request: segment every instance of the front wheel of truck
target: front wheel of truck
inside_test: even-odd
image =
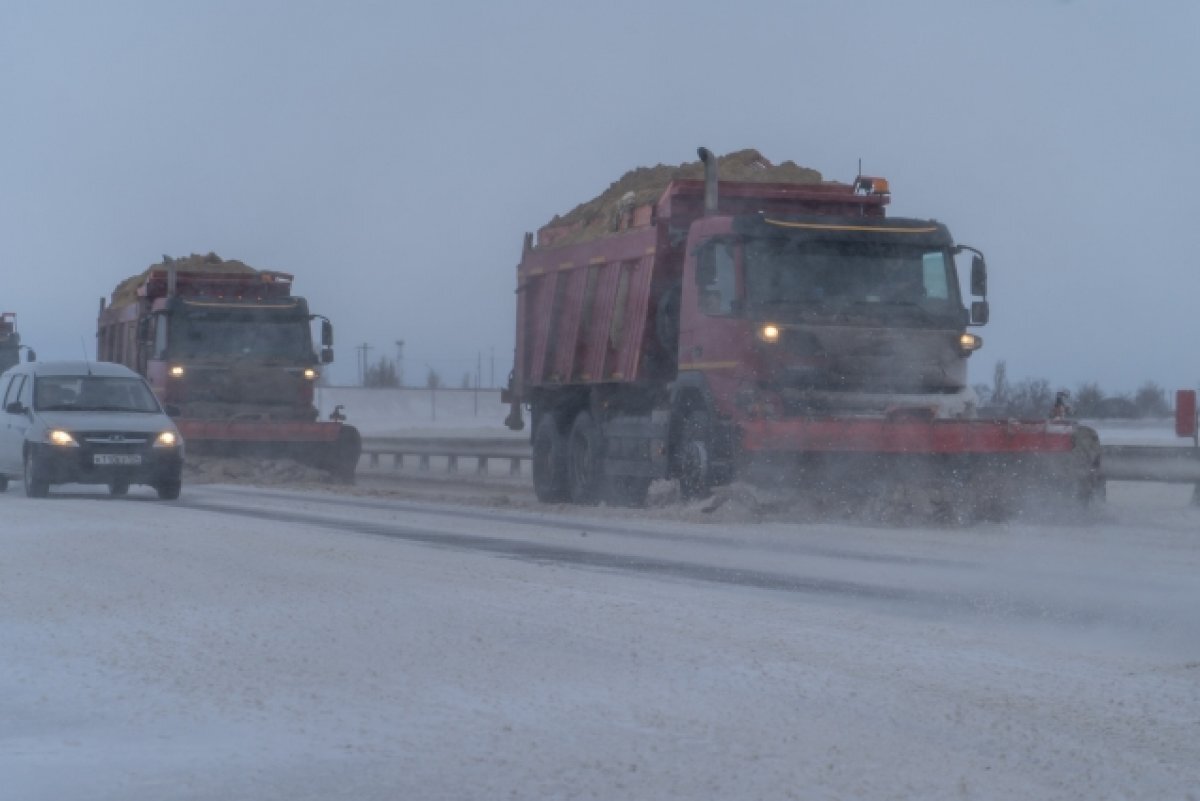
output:
[[[692,500],[707,497],[711,492],[712,485],[711,462],[711,425],[709,415],[702,410],[692,410],[684,419],[680,433],[679,470],[680,492],[683,499]]]
[[[532,475],[535,494],[539,501],[548,503],[565,501],[568,497],[566,440],[559,431],[553,415],[547,414],[541,416],[534,434],[532,446]]]

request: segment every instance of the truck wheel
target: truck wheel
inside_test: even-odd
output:
[[[163,481],[157,484],[155,488],[160,500],[174,500],[178,499],[181,493],[181,480],[177,479]]]
[[[48,495],[49,483],[43,476],[43,472],[34,450],[30,449],[25,456],[23,478],[26,497],[37,498],[43,498]]]
[[[0,476],[0,492],[4,492],[7,491],[9,479],[5,476]]]
[[[553,415],[547,414],[541,417],[534,434],[532,452],[532,475],[535,494],[539,501],[548,503],[565,501],[568,497],[567,482],[566,442],[558,430]]]
[[[604,441],[602,433],[588,411],[582,411],[577,416],[571,428],[568,449],[568,481],[569,493],[572,501],[579,504],[593,504],[598,502],[603,482],[603,464]]]
[[[683,499],[690,500],[707,497],[711,491],[712,483],[710,466],[711,440],[711,427],[708,414],[704,411],[696,410],[689,413],[685,418],[681,429],[679,464],[680,478],[680,492]]]
[[[108,483],[109,495],[116,497],[122,497],[128,494],[130,483],[128,480],[114,480]]]

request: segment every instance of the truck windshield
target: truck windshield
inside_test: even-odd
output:
[[[314,359],[308,320],[294,317],[274,318],[261,316],[204,314],[206,315],[178,315],[171,320],[170,353],[176,357],[222,357],[237,356],[263,361],[282,361],[292,363],[308,363]]]
[[[152,392],[141,378],[90,376],[38,376],[34,385],[34,409],[41,411],[106,411],[148,413],[157,413],[161,409]]]
[[[745,247],[745,278],[747,307],[752,313],[756,310],[772,313],[841,313],[870,314],[876,310],[889,315],[911,313],[915,318],[931,322],[960,318],[961,306],[952,258],[946,248],[855,242],[813,242],[777,237],[748,240]]]

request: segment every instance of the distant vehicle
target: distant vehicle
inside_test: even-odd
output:
[[[526,236],[517,275],[515,368],[504,398],[510,403],[509,428],[523,428],[522,408],[531,410],[534,490],[541,501],[641,503],[653,478],[678,478],[683,497],[704,497],[714,487],[753,472],[771,482],[821,495],[829,485],[883,497],[893,479],[922,479],[950,503],[990,517],[1007,515],[1024,488],[1054,487],[1059,494],[1089,499],[1099,486],[1099,449],[1094,432],[1066,421],[979,420],[967,378],[967,361],[983,340],[966,328],[988,322],[987,273],[982,253],[954,242],[946,226],[933,220],[885,217],[890,191],[885,179],[860,176],[851,184],[820,181],[819,174],[774,178],[776,167],[751,151],[746,178],[718,182],[716,156],[701,148],[701,164],[633,170],[598,198]],[[968,287],[975,301],[963,303],[955,255],[973,253]]]
[[[20,359],[19,355],[21,348],[20,336],[16,326],[16,315],[12,312],[1,312],[0,317],[0,372],[4,371],[18,363]],[[28,360],[32,362],[36,358],[33,352],[26,347]]]
[[[289,457],[329,471],[338,480],[352,484],[361,449],[358,429],[338,420],[319,420],[313,393],[323,365],[333,361],[333,329],[328,319],[310,313],[306,299],[292,294],[293,275],[276,271],[256,270],[237,260],[223,260],[211,253],[167,260],[118,284],[107,303],[101,298],[98,326],[97,358],[123,364],[146,377],[160,401],[178,408],[177,423],[193,454]],[[320,351],[315,350],[311,328],[314,319],[321,319]]]
[[[0,491],[6,490],[10,479],[21,479],[28,497],[45,497],[52,483],[106,484],[113,496],[125,495],[132,484],[153,485],[161,499],[172,500],[180,497],[184,446],[180,433],[144,379],[126,367],[110,362],[33,362],[15,366],[0,375],[0,409]]]

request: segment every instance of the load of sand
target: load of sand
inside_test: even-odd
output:
[[[144,282],[153,270],[166,270],[172,267],[179,272],[220,273],[233,273],[237,274],[256,273],[255,269],[237,260],[222,260],[216,253],[210,252],[206,254],[192,254],[186,257],[174,258],[164,255],[162,262],[152,265],[142,272],[124,280],[115,288],[111,296],[110,305],[124,305],[135,301],[137,288]]]
[[[546,227],[574,228],[569,240],[577,241],[594,238],[611,230],[613,220],[624,210],[655,202],[672,180],[680,179],[704,179],[704,164],[698,160],[677,165],[659,165],[652,167],[638,167],[626,173],[598,196],[577,206],[565,215],[556,215]],[[722,181],[803,184],[820,184],[823,176],[817,171],[788,161],[775,165],[754,149],[745,149],[718,157],[718,178]]]

